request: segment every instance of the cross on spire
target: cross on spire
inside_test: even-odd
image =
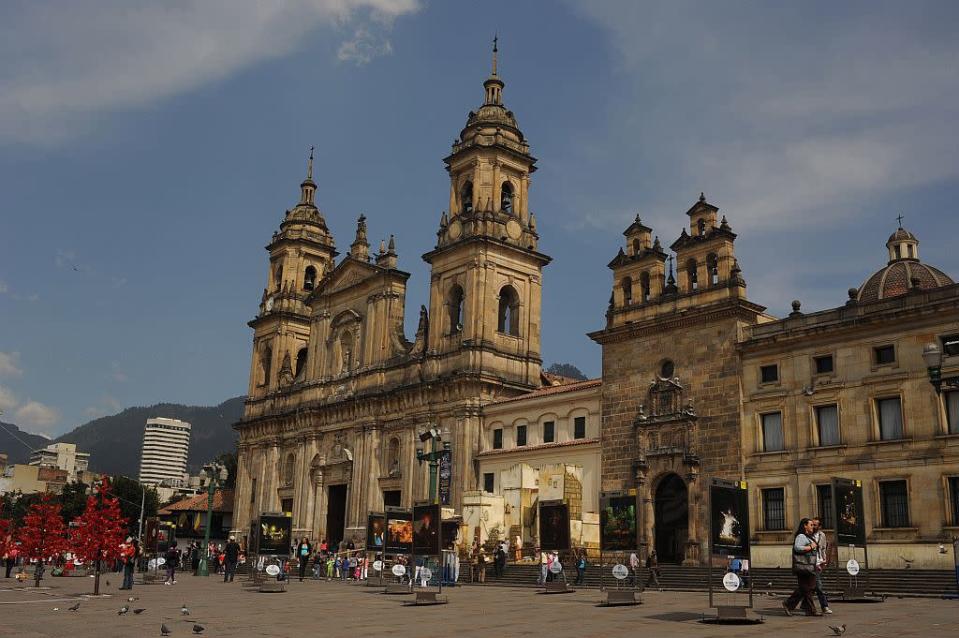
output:
[[[307,179],[312,179],[313,169],[314,151],[314,147],[315,146],[311,145],[308,163]]]
[[[900,213],[897,217],[899,228],[902,229],[902,225],[903,215]]]
[[[497,75],[497,63],[498,41],[498,35],[494,34],[492,55],[492,75],[495,76]]]

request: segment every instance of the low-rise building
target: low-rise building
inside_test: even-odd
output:
[[[30,494],[42,492],[60,493],[68,480],[68,471],[53,467],[32,465],[14,464],[6,467],[0,481],[0,494],[13,493]]]
[[[69,480],[76,480],[79,474],[86,471],[89,465],[90,454],[78,451],[76,445],[72,443],[57,442],[32,451],[29,462],[31,466],[53,467],[66,471]]]
[[[158,513],[160,520],[175,525],[175,535],[182,548],[184,541],[203,540],[206,526],[208,502],[208,494],[204,492],[181,500],[161,508]],[[234,493],[233,489],[222,489],[214,491],[210,533],[211,540],[224,541],[228,538],[233,519]]]

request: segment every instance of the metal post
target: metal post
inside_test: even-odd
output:
[[[145,500],[145,485],[142,483],[140,483],[142,492],[141,501],[141,508],[139,521],[138,534],[138,540],[142,541],[143,525],[144,520]]]
[[[429,497],[431,503],[438,503],[438,460],[436,446],[436,440],[434,437],[431,441],[431,452],[429,456],[429,473],[430,479],[429,488]]]
[[[212,470],[208,471],[210,479],[208,487],[208,504],[204,540],[204,552],[199,563],[197,572],[199,576],[209,576],[208,566],[209,554],[210,530],[212,519],[213,497],[214,497],[215,481]]]

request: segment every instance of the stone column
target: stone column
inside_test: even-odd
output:
[[[317,538],[321,539],[327,536],[326,531],[327,499],[325,494],[324,471],[322,467],[314,468],[312,479],[312,488],[314,493],[313,526],[314,533]]]

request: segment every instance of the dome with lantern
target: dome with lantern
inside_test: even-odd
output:
[[[939,269],[920,262],[918,249],[919,241],[912,233],[902,227],[900,221],[900,226],[889,238],[886,243],[889,259],[887,265],[866,279],[856,293],[856,300],[860,302],[869,302],[899,296],[914,290],[926,290],[954,284],[953,280]]]

